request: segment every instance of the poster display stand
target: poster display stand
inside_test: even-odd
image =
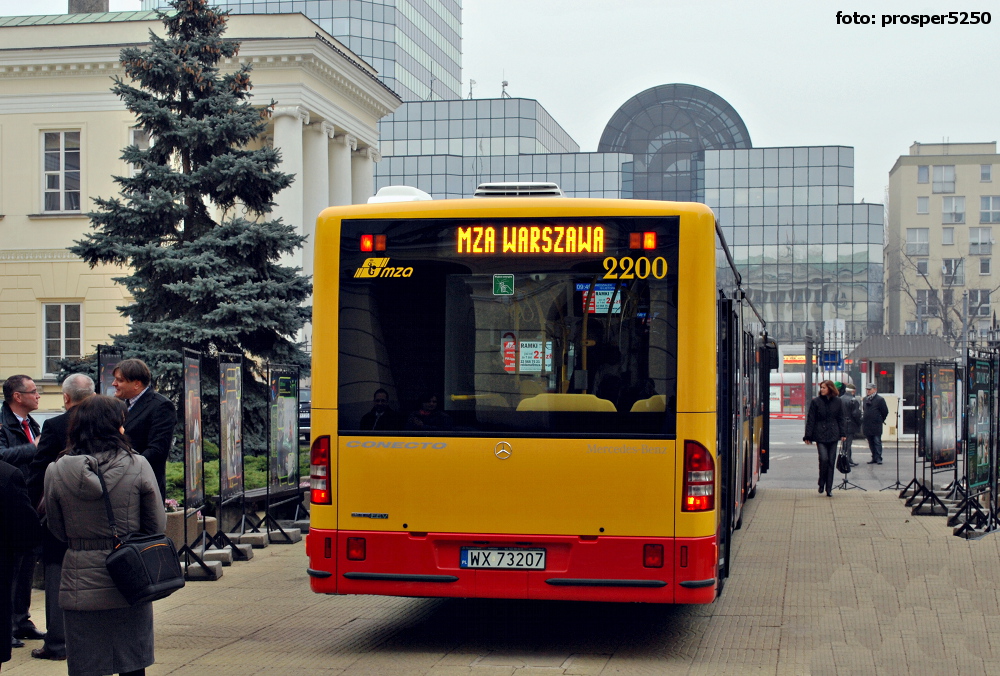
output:
[[[183,360],[184,460],[184,545],[177,551],[185,563],[185,578],[215,580],[219,575],[218,569],[205,563],[205,551],[207,536],[203,519],[195,519],[201,526],[201,531],[192,543],[188,536],[188,523],[191,513],[199,513],[205,502],[201,412],[201,354],[184,348]],[[201,573],[192,575],[192,564],[199,566]]]
[[[953,362],[930,362],[917,370],[922,377],[918,383],[918,403],[920,420],[917,449],[915,456],[915,489],[905,504],[912,509],[911,514],[947,515],[948,507],[934,489],[934,475],[946,472],[954,474],[957,457],[957,408],[956,367]],[[916,482],[916,462],[918,453],[922,460],[922,479]]]
[[[241,528],[246,516],[244,481],[244,469],[242,413],[243,396],[242,377],[242,355],[219,353],[217,357],[218,369],[219,398],[219,492],[216,513],[218,527],[215,535],[207,534],[208,546],[221,550],[228,547],[234,560],[247,561],[251,557],[228,536],[224,521],[224,507],[238,503]]]
[[[119,362],[124,358],[121,349],[115,346],[97,345],[97,377],[96,386],[98,395],[99,394],[115,397],[115,389],[113,385],[114,379],[114,370]]]

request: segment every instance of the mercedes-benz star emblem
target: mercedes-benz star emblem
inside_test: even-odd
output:
[[[503,441],[496,444],[494,452],[497,457],[502,460],[509,458],[512,454],[512,446],[507,442]]]

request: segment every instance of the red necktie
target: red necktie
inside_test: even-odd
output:
[[[32,434],[28,419],[24,418],[21,422],[22,429],[23,429],[27,438],[30,443],[34,443],[34,438]]]

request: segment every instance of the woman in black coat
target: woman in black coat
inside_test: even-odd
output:
[[[819,385],[819,395],[810,402],[806,420],[805,434],[803,438],[806,444],[816,443],[819,457],[819,493],[826,492],[827,497],[832,497],[833,478],[838,445],[846,439],[847,430],[844,407],[838,395],[838,391],[833,381],[825,380]]]

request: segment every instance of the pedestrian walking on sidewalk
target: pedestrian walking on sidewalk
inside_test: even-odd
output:
[[[806,419],[806,425],[803,440],[806,444],[816,443],[819,463],[819,475],[818,484],[820,495],[825,491],[828,497],[832,497],[832,491],[836,458],[839,444],[847,439],[846,424],[844,407],[835,384],[830,379],[820,382],[819,393],[810,403]]]
[[[877,392],[877,386],[875,382],[869,382],[866,388],[866,395],[864,400],[862,420],[862,431],[868,442],[872,457],[868,464],[882,464],[882,435],[884,423],[888,415],[888,408],[886,402]]]

